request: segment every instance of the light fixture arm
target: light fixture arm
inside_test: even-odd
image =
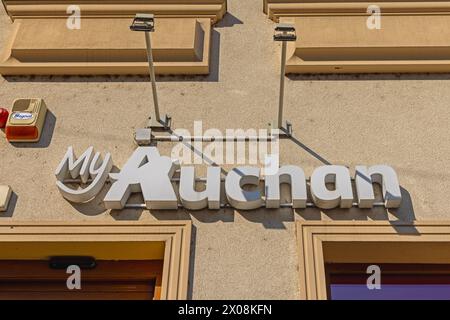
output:
[[[287,42],[296,42],[297,38],[295,26],[290,24],[284,23],[276,24],[274,36],[274,41],[278,42],[282,42],[281,65],[280,84],[279,103],[277,124],[277,128],[283,131],[286,135],[291,136],[292,134],[292,124],[286,120],[286,128],[283,128],[283,115],[284,101],[285,81],[286,71],[287,49]]]
[[[156,79],[154,67],[154,63],[152,50],[150,34],[148,31],[144,32],[145,36],[147,53],[147,56],[149,67],[150,76],[151,80],[153,96],[154,106],[154,117],[157,122],[160,122],[160,116],[158,100],[156,84]]]
[[[279,103],[278,118],[278,128],[281,129],[283,125],[283,110],[284,102],[285,80],[286,62],[287,46],[287,42],[282,40],[282,42],[281,66],[280,87]]]
[[[130,27],[132,31],[144,32],[146,44],[147,59],[151,83],[154,108],[151,111],[148,123],[146,127],[136,129],[134,137],[137,144],[141,146],[146,145],[150,145],[152,141],[152,130],[161,131],[170,131],[171,119],[167,114],[163,121],[160,116],[158,97],[157,93],[156,80],[153,55],[150,32],[155,32],[155,18],[153,14],[140,13],[136,14]]]

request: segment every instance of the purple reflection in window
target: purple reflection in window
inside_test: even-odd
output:
[[[369,290],[365,284],[331,284],[330,286],[331,300],[450,300],[450,284],[382,284],[380,290]]]

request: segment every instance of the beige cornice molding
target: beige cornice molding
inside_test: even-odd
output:
[[[67,17],[67,7],[74,4],[80,7],[82,16],[87,17],[132,17],[138,12],[147,12],[155,14],[158,17],[183,17],[210,18],[213,24],[222,19],[227,9],[227,0],[79,0],[75,3],[70,0],[2,0],[8,14],[13,20],[27,18],[50,18]]]
[[[69,30],[66,26],[66,19],[70,16],[67,12],[68,6],[75,4],[70,0],[1,0],[14,24],[10,40],[6,43],[0,56],[0,75],[87,75],[148,74],[148,68],[144,38],[142,34],[134,33],[129,30],[129,25],[136,13],[153,13],[157,17],[155,31],[152,35],[154,42],[153,49],[155,57],[155,70],[157,74],[179,74],[202,75],[209,73],[210,59],[211,25],[222,19],[227,9],[227,0],[80,0],[75,2],[80,8],[81,26],[79,30]]]
[[[289,43],[286,73],[298,74],[307,73],[437,73],[450,72],[450,32],[450,1],[439,0],[431,1],[379,0],[375,1],[361,0],[263,0],[264,10],[270,19],[276,22],[292,23],[296,26],[298,38],[296,42]],[[380,14],[373,16],[368,10],[371,5],[379,6]],[[369,19],[377,19],[379,27],[372,26],[368,27]]]
[[[401,15],[387,15],[381,16],[381,29],[373,30],[366,27],[368,15],[338,15],[291,17],[280,17],[281,22],[292,23],[297,27],[298,40],[288,44],[288,59],[285,73],[297,74],[310,73],[414,73],[431,72],[435,73],[450,72],[450,15],[442,14],[429,14],[419,15],[403,14]]]
[[[145,40],[143,33],[129,31],[130,18],[118,18],[84,19],[80,30],[68,30],[65,25],[65,19],[56,18],[38,19],[16,19],[10,40],[4,47],[0,57],[0,75],[125,75],[148,74]],[[160,75],[175,74],[191,74],[202,75],[209,73],[210,59],[211,29],[210,18],[161,18],[156,20],[155,31],[152,35],[155,72]]]
[[[341,0],[264,0],[264,11],[273,21],[278,21],[280,17],[293,17],[313,15],[314,16],[319,15],[367,15],[367,8],[371,5],[379,5],[383,14],[391,15],[402,14],[450,14],[450,1],[439,0],[437,1],[417,1],[385,0],[369,1],[353,0],[351,1]]]
[[[450,263],[450,223],[446,221],[416,221],[412,222],[392,221],[298,221],[296,227],[299,261],[300,298],[310,300],[327,300],[327,291],[325,263],[417,263],[446,264]]]

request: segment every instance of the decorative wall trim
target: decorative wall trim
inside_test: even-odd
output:
[[[191,230],[191,221],[166,221],[164,222],[103,222],[99,223],[77,222],[70,224],[65,224],[53,222],[45,223],[18,222],[10,223],[0,222],[0,243],[9,242],[19,243],[34,242],[79,242],[110,242],[114,243],[127,242],[165,242],[162,282],[158,284],[155,292],[164,300],[187,299]]]
[[[213,24],[222,19],[227,9],[227,0],[79,0],[75,3],[70,0],[2,0],[7,10],[8,15],[13,19],[45,17],[45,18],[54,17],[62,18],[67,17],[66,11],[68,6],[75,4],[79,6],[84,17],[124,17],[131,18],[138,12],[147,12],[155,14],[156,18],[163,17],[184,17],[209,18]]]
[[[370,5],[375,4],[367,1],[317,0],[264,0],[264,9],[270,19],[279,22],[296,24],[298,40],[288,44],[288,59],[286,69],[286,74],[307,73],[385,73],[450,72],[450,1],[392,1],[382,0],[375,3],[380,9],[380,28],[369,28],[367,24],[371,14],[367,12]]]
[[[13,22],[13,31],[0,56],[0,75],[125,75],[148,74],[145,40],[143,33],[131,32],[129,26],[136,13],[154,12],[156,19],[155,31],[152,35],[153,51],[155,58],[155,73],[162,75],[180,74],[189,75],[209,75],[211,36],[211,25],[222,19],[227,9],[227,0],[81,0],[76,3],[81,9],[80,29],[70,30],[66,25],[69,14],[65,11],[72,2],[68,0],[1,0]]]
[[[450,1],[445,0],[429,1],[414,1],[392,0],[379,0],[374,2],[357,0],[352,1],[338,0],[263,0],[264,12],[273,20],[278,22],[280,17],[295,17],[313,15],[313,16],[330,15],[334,16],[339,15],[367,15],[367,8],[371,5],[375,4],[380,6],[382,13],[388,15],[417,14],[450,14]]]
[[[385,16],[381,18],[382,28],[378,30],[369,30],[366,26],[367,16],[307,16],[299,18],[279,18],[283,22],[293,22],[297,27],[299,39],[295,42],[289,43],[286,73],[389,73],[398,72],[402,73],[423,72],[450,72],[450,15],[403,15],[399,16]]]
[[[338,221],[298,221],[296,227],[299,258],[299,270],[300,292],[301,299],[314,300],[318,299],[322,300],[327,299],[327,292],[325,274],[325,262],[342,263],[439,263],[450,264],[450,222],[436,221],[432,222],[418,221],[413,222],[373,221],[356,221],[352,222]],[[332,246],[331,250],[326,247]]]
[[[14,27],[10,40],[0,56],[0,75],[88,75],[137,74],[149,74],[146,52],[145,41],[143,33],[129,31],[129,25],[132,19],[125,18],[101,19],[84,19],[80,30],[70,30],[65,27],[65,19],[17,19],[14,23]],[[152,35],[156,74],[209,74],[211,25],[208,18],[181,18],[177,19],[161,18],[156,21],[156,30]],[[40,32],[34,32],[38,28]]]

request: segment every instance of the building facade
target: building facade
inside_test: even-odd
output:
[[[450,135],[449,50],[450,1],[369,1],[213,0],[79,1],[79,5],[66,0],[4,1],[0,13],[0,106],[11,111],[16,98],[42,98],[48,108],[39,142],[8,142],[5,129],[0,134],[0,185],[12,189],[7,206],[0,214],[0,298],[17,298],[168,299],[290,299],[385,298],[450,298],[450,217],[446,209],[450,187]],[[136,13],[154,13],[156,31],[151,33],[160,109],[171,116],[171,130],[153,131],[152,146],[137,147],[134,136],[136,129],[143,128],[153,107],[144,34],[129,30]],[[274,41],[274,28],[278,24],[295,26],[297,40],[287,43],[283,119],[291,124],[280,133],[275,131],[279,100],[281,43]],[[80,264],[82,289],[67,288],[67,266]],[[381,271],[381,290],[366,287],[370,277]]]

